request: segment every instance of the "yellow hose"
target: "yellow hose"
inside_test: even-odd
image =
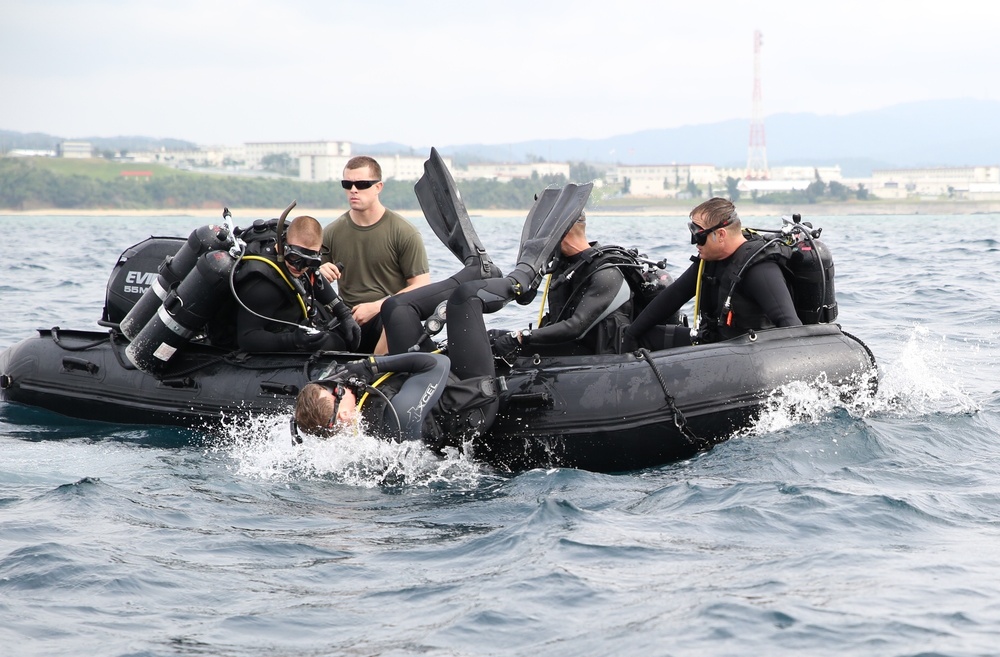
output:
[[[702,286],[702,275],[705,262],[704,260],[700,260],[696,285],[695,301],[694,308],[694,330],[697,331],[700,326],[700,298]]]
[[[537,325],[539,327],[541,327],[546,305],[548,289],[551,282],[551,274],[546,276],[546,283],[543,292]]]

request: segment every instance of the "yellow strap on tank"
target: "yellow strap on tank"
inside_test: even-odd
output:
[[[253,260],[263,262],[274,268],[293,292],[301,307],[304,319],[308,319],[308,311],[304,300],[295,288],[282,269],[274,262],[264,257],[252,255],[246,255],[240,260]]]
[[[702,287],[702,275],[705,262],[704,260],[700,260],[696,285],[695,301],[694,308],[694,328],[697,332],[700,326],[700,298]]]
[[[547,295],[551,281],[551,274],[546,276],[546,283],[543,292],[537,325],[537,326],[541,328],[543,319],[546,306]]]

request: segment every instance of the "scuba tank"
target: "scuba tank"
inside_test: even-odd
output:
[[[172,282],[166,287],[155,285],[145,293],[141,302],[149,295],[151,300],[133,308],[122,322],[123,332],[126,323],[135,334],[126,350],[126,356],[138,369],[154,374],[160,374],[177,351],[203,330],[220,311],[220,303],[231,289],[236,265],[243,257],[249,241],[264,238],[269,232],[271,222],[255,221],[252,228],[244,232],[232,226],[230,213],[227,207],[222,214],[228,223],[225,227],[209,226],[196,229],[175,256],[160,267],[160,275],[166,281],[179,275],[179,282]],[[295,205],[294,200],[277,221],[277,241],[280,246],[285,218]],[[135,328],[151,308],[152,313],[136,333]],[[166,291],[161,304],[157,305],[160,293],[157,287]],[[279,249],[278,262],[282,260]]]
[[[163,302],[125,350],[127,358],[139,369],[154,374],[159,374],[178,350],[190,341],[193,336],[205,326],[217,311],[219,298],[227,292],[230,274],[237,259],[226,250],[211,250],[201,255],[179,285],[172,286]]]
[[[723,313],[728,312],[735,287],[749,266],[771,253],[767,246],[775,244],[781,257],[779,261],[786,275],[786,280],[789,284],[796,313],[803,324],[833,323],[838,314],[834,280],[835,272],[832,254],[826,245],[819,240],[823,228],[814,228],[810,222],[801,222],[801,214],[793,214],[791,218],[782,216],[783,227],[778,231],[748,229],[752,233],[759,233],[768,243],[743,264],[735,278],[723,307]]]
[[[791,285],[795,309],[801,321],[806,324],[831,323],[838,317],[838,308],[835,296],[835,274],[833,258],[827,246],[818,239],[822,229],[812,229],[811,224],[802,224],[800,215],[796,214],[792,216],[795,226],[808,226],[809,230],[793,230],[791,248],[792,252],[785,265],[791,275],[789,281]]]
[[[158,310],[166,299],[170,290],[181,282],[195,266],[201,256],[210,251],[230,249],[233,245],[232,230],[225,226],[206,225],[198,228],[191,232],[187,240],[173,256],[165,257],[158,269],[158,275],[120,322],[120,329],[128,340],[134,340]],[[227,209],[223,216],[228,215]]]

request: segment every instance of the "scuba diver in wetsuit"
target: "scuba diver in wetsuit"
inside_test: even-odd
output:
[[[319,436],[329,435],[364,414],[372,431],[385,437],[412,440],[420,438],[431,445],[460,444],[489,430],[499,408],[499,393],[490,339],[485,327],[484,314],[498,311],[512,300],[530,299],[534,293],[563,236],[581,214],[593,185],[570,185],[560,190],[545,190],[528,215],[516,267],[507,277],[474,278],[473,271],[482,272],[485,252],[470,257],[465,268],[456,277],[426,287],[440,286],[436,294],[447,294],[448,356],[419,352],[372,357],[347,364],[331,377],[308,384],[299,393],[292,422],[293,439],[300,442],[298,431]],[[360,392],[381,392],[377,386],[388,371],[394,373],[386,382],[397,379],[398,390],[374,411],[359,411],[354,401]],[[386,323],[390,344],[394,344],[391,321]]]
[[[237,300],[236,319],[236,340],[239,348],[250,352],[330,350],[349,351],[357,348],[361,332],[348,307],[321,275],[315,274],[321,262],[322,228],[316,219],[305,215],[295,218],[290,224],[283,240],[251,242],[252,252],[242,258],[234,275],[234,292]],[[329,329],[332,323],[337,328]]]
[[[744,234],[735,206],[728,200],[716,197],[696,206],[690,214],[691,243],[697,245],[698,256],[692,256],[692,265],[671,284],[658,294],[626,330],[626,341],[654,350],[724,340],[758,329],[801,325],[780,262],[784,256],[779,245],[766,242],[757,236]],[[696,298],[695,330],[679,326],[661,326],[663,322],[691,298]]]
[[[632,290],[620,266],[640,267],[637,261],[619,247],[603,247],[596,242],[589,242],[586,235],[586,215],[583,211],[559,245],[561,256],[551,274],[551,283],[547,294],[548,312],[536,329],[494,333],[494,350],[497,355],[508,360],[528,346],[569,345],[581,353],[590,354],[614,353],[618,352],[620,329],[628,325],[632,311]]]

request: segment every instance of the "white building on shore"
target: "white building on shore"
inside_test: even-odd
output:
[[[568,180],[570,175],[570,163],[550,162],[531,162],[529,163],[480,163],[468,165],[465,169],[453,170],[452,174],[456,180],[488,179],[503,182],[509,182],[515,179],[529,179],[536,175],[540,177],[561,175]]]
[[[59,144],[57,149],[60,157],[70,159],[80,159],[91,158],[93,155],[93,148],[91,142],[81,141],[64,141]]]
[[[309,181],[315,181],[342,180],[344,167],[352,157],[349,153],[345,155],[334,156],[328,155],[299,155],[299,179]],[[423,174],[426,157],[396,155],[386,156],[372,156],[379,164],[382,170],[382,180],[417,181]],[[442,158],[450,170],[453,163],[450,158]]]
[[[902,169],[882,169],[873,171],[870,190],[875,197],[889,199],[920,198],[930,199],[937,198],[958,198],[972,200],[1000,200],[1000,166],[971,166],[969,167],[949,167]]]

